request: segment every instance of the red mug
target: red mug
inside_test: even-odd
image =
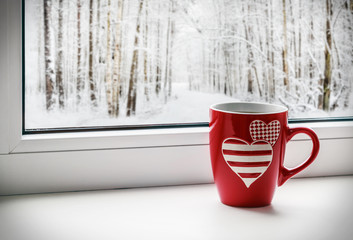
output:
[[[288,124],[288,109],[282,106],[270,104],[234,102],[217,104],[210,107],[210,131],[209,135],[210,147],[210,153],[214,180],[218,190],[221,202],[227,205],[242,207],[257,207],[270,205],[277,185],[280,186],[290,178],[304,169],[313,162],[319,151],[319,141],[317,136],[312,129],[301,127],[290,127]],[[300,133],[307,134],[311,139],[313,143],[313,148],[310,156],[307,160],[297,167],[292,169],[287,169],[283,164],[285,153],[286,144],[290,141],[293,136]]]

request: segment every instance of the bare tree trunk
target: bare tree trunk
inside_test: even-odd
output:
[[[161,88],[161,65],[161,52],[160,39],[161,32],[160,21],[158,18],[157,27],[157,41],[156,66],[156,71],[155,88],[155,92],[157,96],[159,95]],[[160,3],[158,3],[158,10],[160,10]]]
[[[262,95],[262,89],[259,78],[258,72],[256,66],[253,66],[254,73],[257,85],[258,85],[259,96],[262,97],[263,93]]]
[[[58,90],[58,94],[59,106],[60,108],[64,108],[64,96],[63,75],[63,0],[59,0],[58,15],[58,27],[57,42],[58,46],[57,47],[56,68],[56,87]]]
[[[353,40],[353,0],[347,0],[346,5],[345,7],[348,14],[347,23],[349,33],[350,32],[349,36],[349,40],[352,44]],[[350,98],[351,95],[347,93],[344,102],[344,107],[346,107],[347,108],[349,106]],[[348,91],[350,91],[352,95],[353,93],[353,81],[351,80],[352,81],[348,81]],[[353,65],[353,51],[351,51],[350,56],[350,64]]]
[[[237,94],[238,90],[238,84],[241,78],[240,79],[240,74],[237,67],[237,66],[241,64],[238,62],[237,51],[236,53],[238,44],[235,41],[232,45],[233,47],[231,51],[232,51],[230,62],[231,62],[231,69],[230,69],[233,75],[232,82],[232,95],[233,95]],[[236,33],[236,27],[232,26],[232,31],[235,35]]]
[[[220,66],[220,59],[221,59],[220,55],[221,51],[220,40],[217,40],[216,43],[217,46],[216,47],[215,65],[216,80],[217,86],[217,90],[220,94],[221,91],[221,87]],[[197,89],[195,90],[199,90],[199,83],[197,83]]]
[[[99,0],[96,3],[97,10],[96,13],[96,26],[97,26],[95,30],[96,35],[95,38],[95,43],[94,43],[97,50],[96,51],[96,57],[92,58],[95,59],[94,64],[96,71],[95,79],[97,86],[96,85],[97,93],[97,104],[99,105],[101,104],[102,92],[101,90],[103,89],[102,86],[102,69],[101,64],[104,63],[104,59],[102,56],[102,46],[105,44],[102,44],[101,35],[102,26],[101,15],[101,1]]]
[[[119,0],[118,3],[118,13],[116,26],[115,31],[115,38],[114,59],[113,71],[112,92],[112,101],[113,107],[112,112],[112,116],[118,117],[120,110],[120,105],[121,83],[121,71],[120,73],[122,54],[121,48],[122,38],[122,28],[123,10],[124,2],[123,0]]]
[[[72,100],[76,100],[76,85],[77,73],[76,64],[77,58],[76,53],[77,55],[77,49],[73,46],[74,40],[73,42],[67,41],[63,41],[63,48],[67,50],[65,55],[63,51],[63,75],[64,87],[65,107],[72,107],[76,105],[76,101],[69,101]],[[63,31],[64,37],[64,40],[66,35],[66,40],[70,36],[74,36],[73,34],[77,32],[76,25],[72,25],[68,26],[68,24],[77,21],[75,14],[68,14],[66,19],[63,24],[65,30]],[[73,3],[75,7],[77,2],[64,1],[63,10],[72,8]]]
[[[193,77],[190,65],[191,60],[190,62],[190,58],[189,53],[187,50],[186,55],[186,59],[187,63],[186,66],[187,64],[188,85],[190,92],[192,89],[192,81],[193,83],[192,79],[193,81],[192,77]]]
[[[111,0],[108,0],[107,7],[107,28],[106,35],[107,33],[106,60],[106,71],[105,78],[106,96],[108,108],[108,113],[111,117],[112,116],[114,115],[114,111],[112,95],[112,86],[111,65],[111,38],[110,34],[111,30]]]
[[[175,0],[172,0],[171,3],[171,19],[172,17],[171,23],[170,40],[169,38],[170,42],[169,49],[170,47],[169,54],[169,59],[168,64],[169,62],[168,73],[168,97],[170,97],[172,92],[172,70],[173,52],[174,39],[175,27],[175,22],[174,18],[175,12]]]
[[[44,56],[43,45],[43,41],[44,27],[42,16],[41,16],[39,25],[37,29],[38,39],[38,50],[37,48],[38,56],[37,60],[38,72],[38,86],[37,90],[40,94],[44,93],[45,95],[45,83],[43,79],[43,71],[44,67],[42,63],[43,58]],[[43,12],[42,6],[40,3],[38,7],[39,12]]]
[[[144,67],[143,65],[144,71],[143,69],[144,75],[144,93],[146,101],[149,101],[150,89],[149,77],[148,68],[148,59],[149,55],[147,50],[149,46],[148,45],[148,1],[146,0],[145,9],[145,22],[143,38],[143,44],[145,49],[144,52]]]
[[[271,76],[272,87],[271,90],[270,95],[272,99],[275,99],[276,95],[276,81],[275,72],[274,53],[274,49],[273,45],[274,41],[274,26],[273,21],[274,23],[273,5],[273,0],[270,1],[271,9],[270,13],[271,21],[271,25],[270,23],[271,29],[270,33],[271,45],[271,69],[272,67]]]
[[[94,78],[93,77],[93,0],[90,0],[89,7],[89,73],[88,75],[89,79],[90,91],[90,99],[93,106],[93,107],[97,107],[97,103],[96,92],[97,92],[96,87],[96,83]]]
[[[51,32],[50,27],[51,7],[52,3],[51,0],[43,0],[44,2],[44,41],[45,49],[44,53],[45,57],[45,68],[46,90],[46,109],[50,111],[53,106],[54,100],[53,98],[54,90],[54,72],[52,64],[51,53],[51,36],[50,38]]]
[[[288,56],[287,35],[287,25],[286,6],[286,0],[283,0],[283,47],[282,52],[283,68],[284,76],[283,83],[285,87],[285,89],[288,93],[290,91],[289,80],[288,60]]]
[[[213,44],[212,45],[213,49],[212,54],[213,54],[211,59],[213,59],[212,70],[213,70],[213,74],[212,78],[213,80],[213,86],[215,91],[218,92],[219,92],[219,89],[216,87],[219,86],[219,82],[217,82],[216,75],[218,70],[217,69],[217,64],[216,66],[217,58],[217,40],[213,40]]]
[[[82,62],[81,64],[82,58],[81,39],[81,9],[82,5],[81,4],[81,0],[77,0],[77,73],[76,92],[77,103],[78,105],[81,101],[81,94],[80,96],[83,87],[82,68]]]
[[[258,72],[258,70],[257,66],[259,67],[262,65],[260,64],[254,64],[257,62],[255,62],[256,60],[254,56],[252,67],[254,71],[255,75],[256,82],[258,87],[258,90],[260,98],[262,98],[263,94],[263,85],[261,84]],[[261,52],[264,52],[264,48],[263,45],[264,45],[261,38],[261,32],[259,28],[260,24],[259,20],[260,19],[256,18],[256,24],[257,28],[255,31],[260,35],[259,40],[259,44]],[[263,77],[263,82],[265,82],[265,77],[266,79],[265,72],[264,70],[262,75]],[[256,5],[254,5],[254,9],[256,13]],[[251,38],[256,39],[256,35],[255,37],[253,37]]]
[[[299,21],[298,22],[302,19],[294,13],[294,9],[292,0],[289,0],[290,14],[291,20],[292,36],[290,39],[290,43],[289,41],[291,52],[292,50],[292,57],[294,64],[294,78],[297,80],[295,81],[291,84],[295,86],[295,92],[298,98],[302,97],[300,95],[298,80],[299,72],[298,66],[299,66],[298,54],[297,43],[297,34],[296,23],[295,18],[298,18],[299,17]],[[300,7],[300,3],[299,1],[299,5]],[[300,29],[299,32],[300,34]]]
[[[270,9],[268,8],[272,7],[272,6],[270,2],[267,2],[266,9],[266,17],[268,22],[266,30],[266,36],[267,56],[267,64],[265,68],[267,71],[266,75],[267,77],[268,78],[263,80],[267,82],[267,88],[265,88],[267,92],[267,97],[266,101],[271,100],[274,98],[272,90],[275,86],[273,86],[273,80],[272,80],[274,76],[272,74],[273,70],[273,66],[269,64],[271,64],[271,51],[273,51],[272,46],[273,43],[271,37],[271,30],[272,32],[271,26],[271,22]]]
[[[166,103],[168,95],[167,92],[167,87],[169,82],[168,77],[169,79],[169,73],[170,63],[169,65],[170,59],[170,47],[171,29],[171,12],[172,14],[171,6],[169,6],[168,17],[167,33],[166,42],[166,58],[165,65],[164,80],[164,84],[163,88],[165,101]],[[173,3],[168,3],[171,4]]]
[[[254,65],[254,55],[252,47],[249,43],[250,41],[251,43],[251,35],[252,29],[249,23],[250,5],[248,2],[248,13],[247,11],[248,20],[246,24],[244,19],[243,21],[245,29],[245,38],[247,43],[246,43],[248,61],[248,93],[254,93],[254,81],[253,77],[252,70],[253,69],[256,76],[255,76],[258,82],[258,78],[256,68]]]
[[[224,90],[224,94],[227,95],[232,96],[233,91],[232,93],[231,80],[231,65],[229,49],[227,48],[226,44],[223,44],[224,66],[225,64],[225,75]]]
[[[309,64],[308,68],[309,74],[309,83],[310,89],[315,88],[317,87],[316,83],[314,86],[315,70],[314,63],[315,55],[316,55],[314,51],[309,59]],[[309,44],[308,44],[311,49],[314,49],[314,16],[310,15],[310,33],[308,37],[309,37]],[[317,106],[315,106],[319,109],[322,109],[322,94],[318,96]],[[314,0],[311,0],[310,7],[310,12],[313,12],[314,10],[314,4],[315,6]],[[309,104],[312,100],[315,104],[315,101],[310,95],[308,100]],[[323,85],[322,84],[322,79],[321,74],[319,74],[321,79],[319,81],[319,86]]]
[[[289,11],[291,22],[292,33],[292,37],[290,38],[289,45],[290,52],[292,52],[292,57],[294,64],[294,77],[297,78],[298,78],[298,66],[297,47],[296,36],[297,36],[295,23],[295,17],[299,17],[294,15],[293,3],[292,0],[288,0],[289,4]]]
[[[310,33],[309,35],[310,47],[313,48],[314,34],[313,36],[314,28],[314,18],[311,14],[310,19]],[[310,58],[309,63],[309,75],[311,81],[314,77],[314,63],[312,58]],[[314,9],[314,5],[313,0],[312,1],[310,7],[310,11],[313,11]]]
[[[326,0],[326,34],[325,55],[325,70],[324,74],[323,91],[323,110],[328,111],[330,110],[330,103],[331,83],[332,70],[331,61],[332,39],[332,30],[331,26],[332,12],[332,4],[331,0]]]
[[[245,34],[247,49],[247,58],[248,70],[247,68],[248,74],[247,73],[248,81],[248,85],[247,89],[248,93],[253,93],[253,83],[252,70],[251,72],[253,61],[253,55],[252,48],[248,42],[250,42],[250,34],[251,28],[249,22],[249,18],[250,6],[247,2],[248,6],[247,19],[247,24],[243,18],[243,22],[245,30]],[[245,14],[245,10],[243,6],[243,11]]]
[[[143,0],[140,0],[139,4],[139,8],[137,20],[135,37],[134,46],[131,69],[130,72],[130,76],[128,92],[127,111],[126,115],[128,116],[135,115],[136,111],[136,105],[137,85],[136,87],[137,79],[138,59],[138,50],[140,30],[140,18],[143,6]]]
[[[302,33],[301,29],[302,29],[301,21],[299,21],[299,33],[298,45],[299,43],[298,50],[298,78],[301,79],[302,75]],[[302,19],[302,13],[303,9],[302,8],[302,0],[299,0],[299,19]]]
[[[216,41],[215,39],[211,39],[209,45],[210,45],[209,58],[209,77],[211,84],[211,88],[213,92],[218,92],[217,88],[216,77],[216,52],[217,54],[216,47]],[[214,34],[211,35],[214,36]]]
[[[221,40],[221,44],[220,48],[221,48],[220,54],[224,55],[223,56],[224,66],[223,70],[224,74],[223,87],[223,93],[226,95],[232,96],[232,90],[233,90],[231,86],[232,78],[231,69],[230,52],[230,48],[231,44],[226,40]],[[224,1],[220,0],[222,1],[218,1],[219,10],[218,13],[218,28],[223,30],[220,31],[220,36],[224,36],[224,30],[222,29],[230,29],[230,27],[227,20],[227,13]]]

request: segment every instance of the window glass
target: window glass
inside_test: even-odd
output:
[[[208,122],[208,108],[211,104],[228,101],[251,101],[276,103],[289,107],[289,118],[315,118],[345,116],[353,116],[353,2],[345,0],[315,0],[303,1],[280,0],[260,1],[230,0],[24,0],[24,60],[25,129],[100,126],[121,126]]]

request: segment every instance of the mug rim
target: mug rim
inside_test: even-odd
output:
[[[261,115],[274,114],[283,113],[288,111],[288,108],[284,106],[280,105],[267,103],[249,102],[222,102],[224,103],[219,103],[211,105],[209,109],[220,112],[232,114],[253,115]]]

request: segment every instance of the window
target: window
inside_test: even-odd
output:
[[[25,0],[25,23],[24,40],[25,52],[25,130],[70,127],[123,126],[208,123],[208,108],[212,103],[224,101],[263,101],[286,105],[289,109],[290,118],[308,118],[338,116],[353,116],[353,89],[352,85],[353,67],[352,11],[347,1],[304,1],[300,2],[278,1],[252,3],[247,1],[166,1],[154,0],[142,1],[78,0],[74,1],[62,0]]]
[[[0,60],[0,194],[7,194],[80,190],[162,185],[200,183],[212,182],[212,176],[208,151],[208,127],[188,128],[179,128],[147,129],[112,131],[54,133],[46,134],[33,134],[27,135],[22,133],[23,119],[22,107],[24,99],[22,93],[22,69],[24,61],[21,57],[23,40],[22,29],[23,25],[21,0],[0,1],[0,33],[0,45],[1,49]],[[351,160],[353,139],[353,121],[337,122],[331,122],[309,123],[319,135],[322,146],[319,158],[302,176],[311,176],[341,174],[349,174],[353,172]],[[288,145],[286,164],[291,165],[302,161],[310,149],[305,137],[299,136]]]

